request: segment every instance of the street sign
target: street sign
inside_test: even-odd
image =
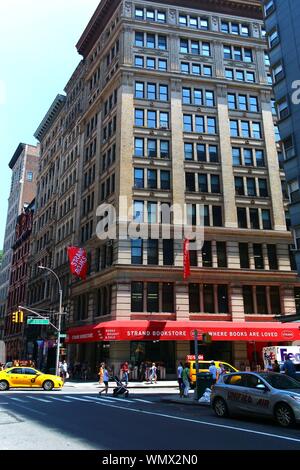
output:
[[[60,338],[66,338],[67,335],[65,334],[60,334]]]
[[[51,322],[50,321],[49,319],[35,318],[28,318],[27,320],[27,324],[30,325],[47,325]]]

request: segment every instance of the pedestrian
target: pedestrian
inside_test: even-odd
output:
[[[142,382],[145,378],[146,366],[144,362],[142,361],[139,367],[139,380]]]
[[[184,398],[188,398],[189,394],[190,386],[190,374],[189,363],[185,363],[182,373],[182,378],[184,387],[184,391],[183,394]]]
[[[68,377],[69,379],[68,369],[68,365],[65,359],[64,359],[62,363],[61,364],[62,377],[65,383],[65,381]]]
[[[99,378],[99,384],[102,385],[103,383],[104,367],[104,363],[101,363],[100,365],[98,374]]]
[[[219,363],[218,374],[217,373],[218,377],[218,378],[223,375],[226,374],[226,370],[223,364],[221,363]]]
[[[217,380],[217,367],[215,365],[214,361],[211,361],[209,368],[209,371],[212,377],[212,384],[215,384]]]
[[[182,397],[183,395],[184,390],[182,374],[183,374],[183,363],[181,362],[179,362],[179,364],[177,368],[177,376],[179,388],[179,396]]]
[[[269,359],[266,366],[265,371],[268,372],[272,372],[273,370],[273,366],[271,360]]]
[[[155,363],[152,363],[152,365],[150,369],[150,374],[149,379],[150,377],[150,383],[153,383],[153,379],[155,384],[156,382],[157,384],[157,368]]]
[[[98,393],[101,394],[103,392],[105,392],[106,396],[108,394],[108,390],[109,374],[108,370],[103,362],[103,378],[104,388]]]
[[[125,382],[125,386],[127,387],[128,383],[129,367],[129,365],[127,361],[121,365],[122,378],[121,380]]]
[[[275,360],[273,366],[273,372],[280,373],[280,367],[277,360]]]
[[[292,378],[296,379],[296,369],[294,364],[288,356],[284,363],[282,367],[282,369],[285,373],[287,375]]]

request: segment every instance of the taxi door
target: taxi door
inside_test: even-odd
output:
[[[40,386],[37,382],[38,375],[36,370],[32,368],[25,368],[24,371],[24,386],[29,387],[38,387]]]
[[[251,398],[247,404],[247,410],[251,413],[258,414],[266,416],[272,416],[272,410],[270,396],[270,391],[267,385],[258,377],[254,375],[248,374],[246,376],[247,389],[249,394]]]
[[[22,387],[23,381],[23,369],[19,367],[17,368],[11,369],[8,373],[10,387]]]
[[[251,398],[249,396],[249,392],[245,378],[245,375],[236,373],[237,374],[233,374],[226,380],[224,388],[222,387],[225,393],[224,397],[228,405],[230,411],[239,413],[240,412],[247,412],[248,406],[248,402]]]

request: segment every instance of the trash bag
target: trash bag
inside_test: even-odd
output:
[[[200,403],[205,403],[210,404],[211,389],[207,388],[206,389],[203,395],[198,401]]]

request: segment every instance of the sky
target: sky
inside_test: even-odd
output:
[[[0,0],[0,160],[1,164],[0,179],[0,250],[2,249],[5,229],[11,174],[8,164],[20,142],[31,144],[37,143],[33,135],[49,108],[57,94],[63,92],[65,86],[81,58],[77,52],[75,46],[82,33],[101,0]]]

